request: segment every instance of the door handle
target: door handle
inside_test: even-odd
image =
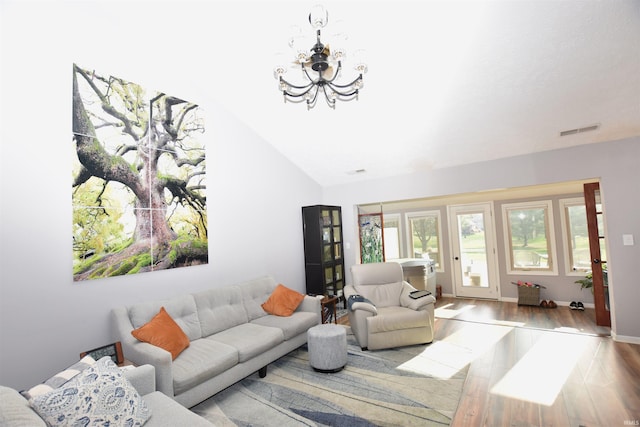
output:
[[[459,257],[455,256],[457,257],[454,257],[454,260],[457,260],[455,261],[459,260]]]
[[[593,263],[595,264],[599,264],[601,262],[600,259],[593,259]]]

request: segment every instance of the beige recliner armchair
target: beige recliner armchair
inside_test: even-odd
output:
[[[404,280],[401,264],[389,262],[387,263],[361,264],[352,265],[351,270],[353,284],[344,286],[344,294],[349,304],[348,314],[351,328],[361,348],[371,350],[404,346],[409,345],[431,343],[434,338],[434,309],[435,297],[430,295],[415,299],[410,298],[410,292],[417,290]],[[351,295],[356,297],[350,300]]]

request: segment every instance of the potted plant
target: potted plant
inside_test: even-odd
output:
[[[577,280],[573,283],[581,284],[581,289],[589,289],[593,294],[593,275],[591,271],[582,279]],[[605,288],[608,288],[608,272],[605,265],[603,269],[603,280]],[[608,301],[608,292],[605,292],[605,297],[606,295]]]
[[[590,272],[582,279],[577,280],[573,283],[579,284],[581,285],[581,289],[590,289],[593,294],[593,277],[592,272]]]

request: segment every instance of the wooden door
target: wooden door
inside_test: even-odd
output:
[[[611,326],[609,303],[608,281],[605,283],[603,269],[606,263],[605,241],[603,214],[600,196],[599,182],[584,184],[584,191],[590,249],[594,300],[596,319],[597,326]]]

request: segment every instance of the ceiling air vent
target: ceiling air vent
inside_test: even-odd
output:
[[[596,124],[592,125],[580,128],[573,129],[562,131],[560,132],[560,136],[565,136],[577,134],[597,130],[600,126],[600,124]]]
[[[352,170],[347,172],[347,174],[352,175],[358,174],[362,174],[366,173],[366,169],[362,168],[360,169]]]

